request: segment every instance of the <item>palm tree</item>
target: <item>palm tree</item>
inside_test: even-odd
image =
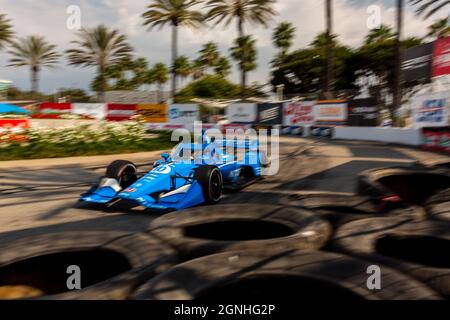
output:
[[[448,10],[450,6],[450,0],[409,0],[409,1],[412,5],[416,5],[419,6],[417,10],[418,15],[419,14],[424,14],[424,18],[428,18],[433,15],[437,12],[445,8],[446,6]]]
[[[192,71],[191,73],[194,80],[197,80],[203,77],[204,77],[206,69],[204,62],[199,59],[196,59],[191,63]]]
[[[9,19],[7,19],[6,15],[2,14],[0,14],[0,51],[4,46],[9,43],[13,35],[12,27]]]
[[[65,52],[68,54],[69,65],[75,65],[83,67],[97,67],[98,90],[100,100],[104,102],[104,96],[107,86],[107,80],[106,73],[108,66],[119,63],[129,56],[133,49],[127,42],[126,36],[117,30],[109,30],[105,25],[101,25],[91,29],[84,29],[77,34],[79,39],[70,42],[76,47]]]
[[[224,78],[228,76],[231,72],[231,66],[228,58],[224,57],[220,57],[215,66],[214,65],[214,69],[215,73],[223,77]]]
[[[38,84],[39,80],[39,72],[45,67],[50,68],[54,68],[60,57],[60,54],[55,50],[56,46],[48,43],[43,36],[27,36],[29,37],[19,39],[16,41],[11,43],[11,49],[7,52],[13,56],[9,61],[8,67],[21,67],[26,66],[30,68],[31,76],[31,89],[33,96],[38,92],[39,88]]]
[[[199,55],[199,59],[207,68],[212,67],[214,67],[217,63],[220,56],[220,53],[219,53],[217,44],[213,42],[209,42],[205,44],[204,44],[202,48],[199,52],[200,56]]]
[[[183,80],[187,78],[191,74],[192,70],[192,67],[188,57],[184,56],[179,56],[175,62],[175,74]]]
[[[332,0],[326,0],[326,29],[327,47],[326,45],[327,51],[326,73],[325,82],[325,90],[329,95],[332,89],[333,77],[333,68],[334,70],[333,61],[333,45],[332,40],[333,29],[332,31],[333,23]]]
[[[256,41],[250,36],[244,36],[246,37],[236,39],[233,47],[230,49],[232,58],[236,60],[239,64],[239,67],[242,72],[243,83],[246,83],[247,79],[247,73],[250,71],[255,70],[257,66],[256,62],[257,56],[255,45]],[[245,92],[240,93],[244,96]]]
[[[292,43],[295,33],[296,28],[291,23],[287,22],[282,22],[276,27],[273,33],[272,38],[274,45],[280,50],[279,57],[282,57],[286,55],[292,45]]]
[[[178,56],[178,27],[187,26],[185,27],[198,28],[203,24],[204,18],[200,12],[193,9],[194,6],[201,2],[198,0],[153,0],[153,3],[147,7],[149,9],[142,16],[144,19],[144,25],[149,26],[150,30],[156,27],[162,28],[167,24],[172,25],[172,86],[171,90],[172,98],[175,99],[176,95],[176,75],[174,66]]]
[[[393,107],[396,111],[400,108],[402,99],[401,70],[401,66],[402,44],[401,40],[402,38],[403,20],[404,0],[397,0],[397,30],[395,40],[395,67],[394,78],[395,78],[393,94]],[[396,125],[396,123],[393,124]]]
[[[234,19],[237,23],[238,39],[245,40],[244,24],[248,22],[250,23],[262,25],[267,27],[268,24],[271,19],[276,13],[273,6],[276,1],[274,0],[208,0],[206,7],[211,8],[207,14],[207,19],[211,21],[215,19],[215,26],[223,22],[224,22],[227,27]],[[241,96],[244,96],[246,81],[245,71],[241,69]],[[247,60],[247,58],[241,55],[239,61]],[[245,54],[246,50],[241,50],[241,54]],[[245,45],[241,42],[241,46]]]
[[[169,71],[167,67],[164,63],[158,63],[154,65],[154,66],[150,71],[149,77],[153,81],[148,81],[150,82],[154,82],[157,84],[158,90],[158,94],[157,98],[159,102],[162,102],[163,98],[162,100],[161,94],[163,90],[163,86],[169,79]]]
[[[440,38],[445,37],[450,35],[450,27],[449,20],[448,18],[444,18],[436,21],[431,25],[428,27],[429,33],[428,31],[427,37]]]
[[[380,27],[370,30],[369,34],[366,36],[365,40],[365,44],[370,44],[370,43],[382,41],[391,39],[396,36],[395,35],[390,27],[386,25],[381,25]]]

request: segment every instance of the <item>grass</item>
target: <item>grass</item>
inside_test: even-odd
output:
[[[106,155],[114,154],[144,152],[171,149],[177,142],[171,141],[171,132],[160,131],[162,132],[154,132],[150,137],[146,137],[133,141],[120,139],[113,137],[100,141],[84,142],[86,141],[76,141],[72,143],[63,142],[65,143],[58,142],[54,143],[40,140],[32,141],[26,144],[14,143],[8,145],[0,148],[0,161],[15,160],[53,158],[81,156]]]

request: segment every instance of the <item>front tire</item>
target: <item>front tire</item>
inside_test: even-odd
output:
[[[123,190],[127,188],[137,181],[137,169],[134,163],[124,160],[116,160],[109,165],[106,170],[106,177],[109,178],[116,179],[119,183],[122,189]]]
[[[219,202],[222,195],[223,183],[223,178],[221,172],[219,168],[215,166],[206,165],[198,168],[195,173],[195,178],[199,183],[202,187],[204,199],[207,204],[216,204]]]

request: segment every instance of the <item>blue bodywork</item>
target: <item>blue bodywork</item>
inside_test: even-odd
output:
[[[162,210],[178,210],[203,204],[205,200],[201,185],[195,178],[195,170],[201,165],[215,165],[220,169],[225,187],[236,189],[240,188],[238,181],[242,170],[251,171],[254,180],[261,176],[261,170],[263,157],[258,148],[258,144],[247,141],[228,141],[224,140],[219,142],[199,144],[195,143],[177,145],[171,155],[163,154],[161,159],[155,162],[153,170],[144,175],[123,191],[116,180],[103,178],[98,185],[94,186],[86,193],[80,196],[80,200],[88,203],[109,204],[120,202],[129,203],[132,207],[141,206],[149,209]],[[229,155],[228,150],[234,150]]]

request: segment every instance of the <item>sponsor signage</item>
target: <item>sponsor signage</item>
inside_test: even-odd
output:
[[[316,103],[315,101],[304,101],[300,102],[285,103],[283,106],[283,125],[288,126],[309,125],[314,123],[314,107]]]
[[[416,128],[429,127],[438,127],[447,126],[449,123],[449,118],[450,98],[448,92],[438,92],[429,94],[417,96],[413,99],[413,113],[414,125]]]
[[[404,81],[408,82],[419,81],[425,83],[429,83],[431,80],[432,70],[433,48],[433,43],[429,43],[422,45],[413,47],[405,50],[402,56],[402,63],[401,67]]]
[[[323,101],[318,101],[315,107],[315,123],[321,125],[342,125],[346,123],[347,119],[347,111],[348,105],[346,100],[325,100]]]
[[[232,104],[226,107],[226,114],[227,118],[230,123],[254,123],[257,119],[257,105],[250,103],[238,103],[236,104]]]
[[[106,104],[98,103],[73,103],[72,106],[72,113],[91,117],[92,118],[98,119],[100,120],[105,119],[107,112],[107,106]]]
[[[185,126],[193,129],[194,123],[196,121],[199,119],[199,109],[198,105],[194,104],[173,104],[169,106],[168,115],[168,119],[170,124],[177,124]]]
[[[428,149],[442,151],[450,153],[450,128],[447,127],[440,130],[429,128],[423,128],[422,139],[423,139],[422,146],[423,148]]]
[[[107,109],[107,115],[106,119],[109,121],[124,121],[129,120],[132,116],[136,115],[136,105],[132,104],[108,104]]]
[[[282,104],[280,103],[265,103],[261,104],[258,104],[257,108],[258,112],[258,114],[257,123],[262,124],[269,125],[273,125],[282,124]]]
[[[348,102],[348,115],[347,126],[377,126],[378,122],[379,109],[375,98],[366,98],[364,99],[353,99]]]
[[[0,119],[0,128],[1,128],[14,131],[19,131],[27,129],[31,126],[28,119]]]
[[[41,113],[45,114],[58,113],[71,113],[72,111],[72,104],[70,103],[41,103],[39,107],[40,114]]]
[[[450,75],[450,36],[443,38],[439,39],[434,42],[433,63],[433,71],[432,73],[433,77],[441,76],[446,75]]]
[[[138,104],[137,107],[137,113],[141,115],[145,118],[147,122],[154,123],[163,123],[167,122],[167,109],[168,109],[166,104]]]

